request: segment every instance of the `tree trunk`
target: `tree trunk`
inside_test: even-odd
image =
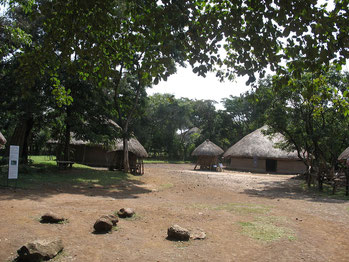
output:
[[[129,157],[128,144],[128,140],[126,136],[124,136],[123,139],[123,154],[124,158],[123,160],[124,172],[127,173],[128,173],[130,169],[129,162]]]
[[[348,196],[349,194],[349,167],[346,167],[345,173],[346,179],[346,184],[345,188],[346,186],[346,191],[345,195]]]
[[[17,145],[21,148],[19,148],[19,152],[20,162],[26,164],[28,163],[28,139],[29,137],[34,124],[34,120],[32,116],[30,115],[23,119],[22,120],[22,121],[17,124],[8,144],[8,145],[5,156],[9,154],[10,145]]]
[[[65,126],[66,126],[64,134],[64,144],[63,155],[63,159],[64,161],[68,161],[72,160],[70,158],[70,134],[71,130],[70,119],[71,114],[70,107],[67,107],[66,112],[67,115],[65,121]]]
[[[322,172],[318,174],[318,189],[321,193],[323,190],[323,185],[324,177]]]

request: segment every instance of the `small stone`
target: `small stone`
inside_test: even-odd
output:
[[[168,239],[180,241],[188,241],[190,237],[190,234],[188,230],[179,226],[180,225],[172,225],[168,230],[167,235],[168,233]]]
[[[45,213],[42,217],[41,215],[41,221],[39,222],[44,223],[59,223],[65,221],[65,218],[56,214],[52,212],[47,212],[49,213]]]
[[[56,239],[54,240],[37,240],[33,242],[29,243],[26,244],[19,249],[17,250],[18,256],[17,261],[37,262],[49,260],[53,258],[60,252],[63,250],[63,245],[62,240]]]
[[[125,218],[134,216],[135,212],[134,209],[130,208],[123,208],[119,210],[117,214],[120,218]]]
[[[194,240],[202,240],[206,238],[206,233],[200,230],[195,230],[197,231],[190,232],[190,238]]]

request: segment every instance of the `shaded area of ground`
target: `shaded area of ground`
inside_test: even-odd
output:
[[[18,181],[6,181],[6,177],[3,174],[0,185],[0,200],[13,199],[30,199],[40,201],[41,198],[51,197],[58,194],[65,193],[90,196],[96,196],[109,197],[117,199],[124,198],[136,198],[141,194],[152,192],[146,188],[144,183],[136,176],[126,175],[121,172],[111,172],[104,169],[86,169],[76,168],[63,170],[59,170],[53,166],[54,171],[47,174],[20,174]]]
[[[300,188],[300,181],[289,175],[276,175],[245,173],[230,171],[221,173],[193,171],[193,165],[155,164],[147,164],[144,176],[124,179],[107,187],[97,180],[85,186],[81,184],[51,186],[46,188],[16,190],[0,188],[0,247],[0,261],[7,261],[13,258],[17,249],[25,242],[40,238],[59,237],[63,239],[65,250],[55,261],[233,261],[349,261],[347,238],[349,231],[349,202],[321,198],[304,193]],[[110,234],[100,235],[92,234],[94,221],[101,215],[112,213],[123,207],[135,208],[137,215],[136,219],[119,221],[118,230]],[[178,224],[189,229],[199,229],[207,232],[207,239],[201,241],[175,242],[166,240],[167,228],[173,224]],[[68,223],[57,225],[42,224],[38,222],[40,215],[50,210],[68,218]],[[258,228],[272,229],[267,239],[261,232],[257,232]],[[254,230],[256,234],[246,231],[247,224],[250,231]]]

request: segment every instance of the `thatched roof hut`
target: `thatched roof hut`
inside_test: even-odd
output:
[[[74,133],[71,133],[70,146],[70,160],[75,162],[81,164],[98,167],[108,167],[107,157],[108,147],[103,144],[99,144],[93,143],[87,140],[77,139]],[[47,145],[51,148],[51,151],[55,151],[56,157],[57,160],[61,160],[62,156],[62,151],[63,145],[59,140],[52,140],[47,141]]]
[[[130,168],[132,173],[137,174],[144,174],[144,169],[143,158],[148,157],[148,154],[144,148],[136,138],[132,138],[128,140],[129,162]],[[107,153],[108,166],[110,170],[117,169],[121,170],[124,168],[124,164],[123,160],[124,156],[123,151],[123,139],[117,139],[115,143],[112,147],[112,150]]]
[[[349,147],[347,148],[342,152],[338,158],[339,161],[347,161],[345,160],[349,159]]]
[[[265,158],[288,159],[299,159],[296,151],[292,152],[288,152],[275,147],[277,143],[283,142],[284,138],[280,133],[276,134],[271,137],[263,134],[263,131],[267,130],[268,126],[264,126],[249,134],[244,137],[231,147],[224,153],[224,157],[261,157]]]
[[[230,159],[230,167],[234,169],[250,171],[265,172],[295,173],[305,172],[306,167],[299,159],[296,151],[290,152],[277,148],[276,149],[276,144],[284,141],[284,137],[280,134],[275,134],[271,137],[267,135],[264,135],[263,131],[268,129],[267,125],[260,128],[242,138],[242,139],[232,146],[224,153],[224,157]]]
[[[218,146],[207,139],[206,141],[205,141],[201,144],[192,152],[192,156],[218,156],[224,153],[223,149],[222,149]]]
[[[128,151],[136,155],[137,157],[142,158],[147,158],[148,156],[148,154],[144,148],[136,138],[132,138],[128,140]],[[123,151],[123,139],[117,139],[115,143],[112,147],[112,151]]]
[[[5,145],[7,141],[6,140],[4,136],[3,136],[1,132],[0,133],[0,145]]]
[[[218,156],[224,153],[223,149],[222,149],[218,146],[207,139],[206,141],[205,141],[201,144],[192,152],[192,156],[198,156],[197,161],[194,170],[196,169],[197,165],[200,165],[200,169],[209,169],[211,170],[218,165]]]

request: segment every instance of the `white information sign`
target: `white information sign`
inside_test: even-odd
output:
[[[11,145],[10,147],[9,160],[9,170],[8,179],[17,179],[18,177],[18,171],[19,153],[19,146],[15,146]]]

